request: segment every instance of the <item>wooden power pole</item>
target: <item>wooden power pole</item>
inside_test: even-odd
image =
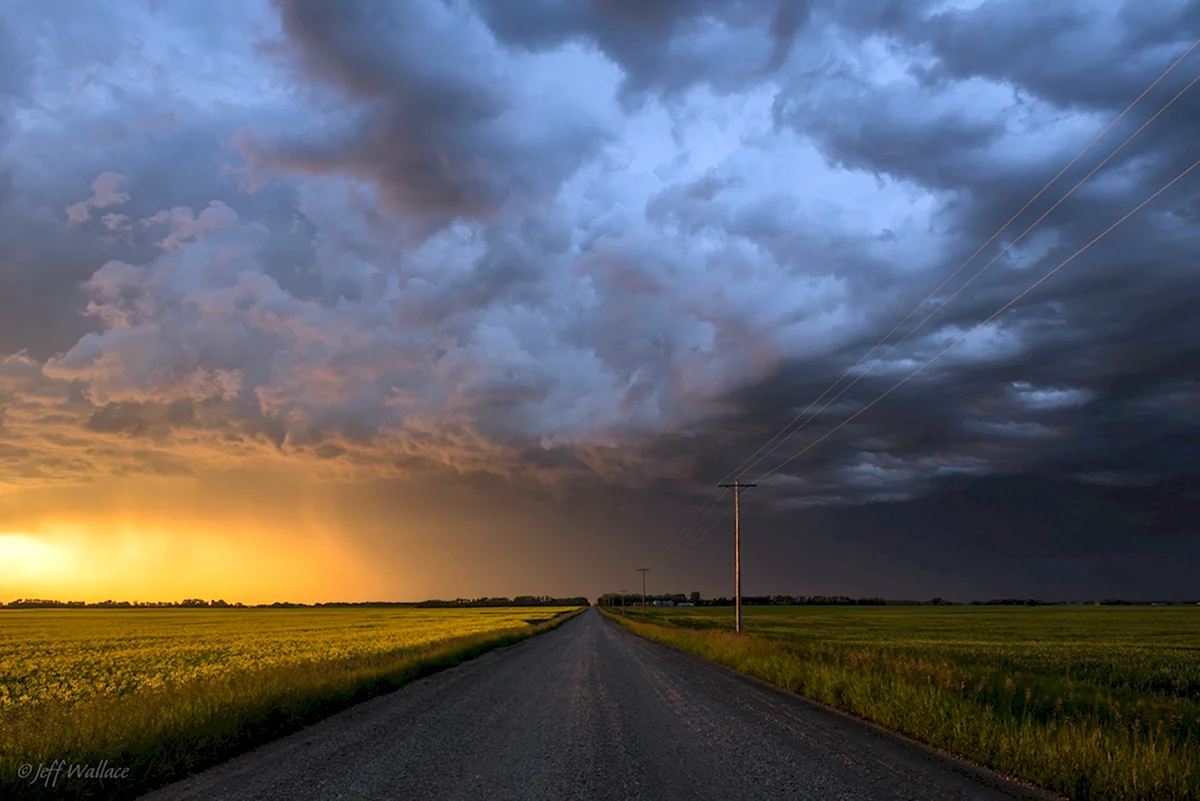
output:
[[[642,573],[642,582],[643,586],[642,595],[642,605],[643,619],[646,613],[646,574],[651,568],[638,568],[637,570]]]
[[[735,626],[737,634],[742,632],[741,576],[740,553],[740,494],[742,490],[757,486],[755,483],[743,484],[736,480],[731,484],[719,484],[720,487],[733,489],[734,494],[735,510]]]

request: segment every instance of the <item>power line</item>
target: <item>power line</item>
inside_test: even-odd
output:
[[[697,544],[729,514],[729,510],[727,509],[716,518],[711,521],[707,527],[698,533],[694,531],[689,536],[679,539],[673,549],[666,551],[659,557],[658,561],[664,561],[669,558],[675,558],[684,554]],[[705,517],[718,507],[712,506]]]
[[[786,424],[776,435],[734,471],[739,474],[754,467],[785,443],[880,364],[988,269],[1022,240],[1030,232],[1123,149],[1126,145],[1169,108],[1200,79],[1198,75],[1124,140],[1085,176],[1028,226],[1013,240],[920,321],[866,370],[857,376],[796,429],[779,438],[784,432],[802,418],[835,387],[863,363],[869,355],[875,351],[956,276],[989,244],[1054,183],[1136,104],[1177,64],[1200,43],[1199,39],[1152,84],[1099,134],[1032,198],[965,261],[957,268],[874,346],[803,411]]]
[[[798,452],[757,478],[756,481],[761,481],[769,477],[799,457],[865,412],[962,342],[985,325],[1013,306],[1030,292],[1060,270],[1133,215],[1200,165],[1199,159],[1166,184],[1156,191],[1119,219],[1048,272],[967,332],[859,410]]]
[[[820,401],[848,377],[906,323],[1056,182],[1200,44],[1200,38],[1194,42],[1092,139],[1052,178],[978,248],[860,358],[804,409],[748,457],[722,478],[723,482],[755,466],[781,446],[887,357],[929,319],[953,299],[982,272],[1016,244],[1034,227],[1107,162],[1135,136],[1160,115],[1185,91],[1195,83],[1196,79],[1191,82],[1136,131],[1128,137],[1105,159],[984,267],[910,331],[866,371],[858,376],[803,424],[788,434],[789,429],[808,414]],[[717,493],[713,490],[671,543],[653,561],[658,563],[688,540],[688,531],[711,513]],[[712,525],[691,543],[703,538]],[[691,549],[689,544],[681,553]]]
[[[921,320],[866,370],[859,374],[798,427],[752,463],[751,467],[759,463],[798,433],[849,390],[881,364],[925,324],[943,309],[992,265],[1023,239],[1030,231],[1089,179],[1146,127],[1171,106],[1177,99],[1200,79],[1199,74],[1154,115],[1122,142],[1119,146],[1077,183],[1052,206],[1044,212],[1007,246],[997,254],[957,289],[942,303],[935,308]]]
[[[715,502],[720,492],[713,488],[700,506],[672,541],[653,559],[648,564],[654,564],[660,562],[669,553],[685,541],[687,533],[694,525],[699,525],[698,521],[708,516],[715,507]]]

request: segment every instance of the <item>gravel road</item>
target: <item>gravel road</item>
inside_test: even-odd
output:
[[[548,633],[480,657],[353,708],[306,729],[146,796],[153,799],[522,799],[662,799],[670,801],[697,799],[976,799],[1049,797],[697,658],[632,635],[592,609]]]

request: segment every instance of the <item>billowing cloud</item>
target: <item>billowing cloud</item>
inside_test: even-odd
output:
[[[240,7],[244,25],[216,24],[184,5],[90,7],[72,15],[25,3],[0,28],[0,481],[25,488],[135,475],[182,476],[261,465],[356,482],[386,476],[500,476],[552,490],[652,486],[671,505],[724,476],[848,371],[855,382],[744,476],[766,476],[760,497],[781,520],[823,506],[894,505],[997,476],[1041,476],[1083,487],[1173,487],[1194,468],[1197,441],[1200,170],[1186,177],[1032,293],[894,391],[890,389],[1194,162],[1200,88],[1190,88],[1026,235],[1020,234],[1198,74],[1200,49],[1190,54],[1058,181],[864,362],[859,359],[1002,225],[1198,37],[1200,17],[1192,3],[835,3],[806,0],[629,2],[274,2]],[[8,69],[6,41],[30,51]]]
[[[121,204],[128,200],[130,196],[118,190],[125,177],[117,173],[106,171],[96,178],[91,184],[92,196],[66,208],[67,219],[69,224],[81,223],[89,219],[93,209],[100,209]]]
[[[555,78],[557,70],[582,71],[592,81],[606,81],[606,71],[566,54],[557,65],[525,63],[504,56],[484,22],[459,4],[423,3],[336,6],[304,0],[277,3],[283,27],[280,55],[332,99],[339,120],[334,126],[282,141],[264,142],[247,133],[243,146],[257,170],[286,169],[349,176],[376,187],[393,212],[425,235],[458,218],[487,220],[509,205],[534,210],[583,164],[595,156],[609,135],[601,111],[582,102],[587,93],[572,93],[570,83]]]
[[[694,85],[705,85],[722,94],[740,91],[777,71],[788,58],[799,29],[810,19],[810,0],[742,0],[734,3],[717,0],[675,0],[650,4],[621,0],[599,0],[587,3],[567,3],[545,0],[515,5],[496,0],[483,0],[476,5],[492,31],[503,42],[536,52],[547,52],[571,42],[584,42],[596,48],[622,70],[619,98],[627,108],[641,104],[651,96],[674,98]]]

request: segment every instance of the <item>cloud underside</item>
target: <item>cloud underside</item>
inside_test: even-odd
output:
[[[100,6],[53,24],[31,3],[0,28],[0,50],[36,67],[0,70],[0,355],[0,482],[20,486],[94,480],[98,475],[184,475],[251,464],[285,465],[341,479],[448,471],[572,485],[708,487],[793,419],[805,425],[744,474],[766,478],[778,507],[902,500],[965,477],[1041,472],[1096,486],[1142,486],[1187,473],[1194,463],[1200,392],[1199,170],[1184,178],[989,324],[973,328],[1194,162],[1200,89],[1184,93],[1059,206],[1022,233],[1198,74],[1200,52],[1188,57],[903,326],[887,333],[1002,225],[1198,37],[1200,13],[1193,4],[981,3],[672,2],[335,4],[293,1],[250,9],[237,31],[165,7],[137,20]],[[115,44],[151,39],[214,54],[198,72],[170,52]]]

